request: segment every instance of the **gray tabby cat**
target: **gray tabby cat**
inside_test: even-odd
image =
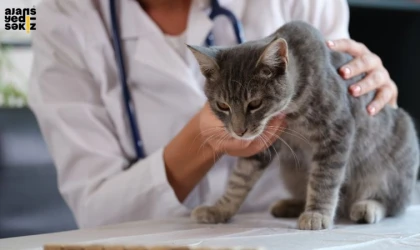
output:
[[[352,59],[349,55],[331,51],[326,47],[324,39],[318,30],[303,22],[291,22],[282,27],[272,35],[264,39],[226,48],[189,46],[195,56],[206,79],[205,93],[213,111],[223,122],[227,131],[234,137],[246,140],[260,138],[269,120],[278,114],[286,114],[287,127],[277,142],[265,151],[248,158],[240,158],[229,180],[227,190],[214,206],[203,206],[195,209],[191,216],[197,221],[203,223],[216,223],[227,222],[238,210],[248,194],[276,153],[279,152],[282,177],[293,194],[294,199],[278,201],[270,210],[274,217],[299,217],[298,228],[308,230],[326,229],[332,226],[336,214],[349,217],[356,222],[376,223],[386,216],[394,216],[403,212],[409,203],[411,192],[414,186],[419,164],[419,149],[413,121],[404,110],[387,107],[372,118],[365,110],[374,93],[357,98],[350,96],[347,90],[349,85],[359,80],[362,76],[346,81],[339,76],[337,69]],[[293,150],[298,160],[297,165],[294,155],[288,150]]]

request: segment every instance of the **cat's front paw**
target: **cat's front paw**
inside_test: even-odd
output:
[[[225,211],[224,211],[218,207],[214,206],[200,206],[202,207],[198,207],[193,210],[191,215],[192,219],[199,223],[212,224],[222,223],[226,223],[231,217],[231,215]]]
[[[299,217],[298,222],[298,228],[302,230],[316,230],[327,229],[331,227],[332,223],[332,219],[330,216],[317,212],[305,212]]]

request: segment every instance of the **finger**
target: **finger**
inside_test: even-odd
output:
[[[346,79],[359,75],[365,72],[369,72],[381,66],[382,62],[378,56],[372,53],[368,53],[358,57],[357,57],[351,61],[347,64],[341,67],[340,70],[341,75]]]
[[[392,108],[397,109],[398,107],[397,101],[398,99],[398,90],[397,86],[393,80],[391,78],[390,81],[390,87],[392,92],[392,96],[390,101],[389,103]]]
[[[363,95],[380,87],[386,84],[390,80],[388,72],[384,70],[375,70],[367,75],[366,77],[357,83],[350,86],[350,91],[352,95],[356,97],[359,96]]]
[[[334,50],[347,53],[353,56],[354,57],[359,57],[370,52],[368,48],[363,44],[355,41],[351,39],[340,39],[332,41],[327,41],[327,46]]]
[[[379,111],[383,109],[384,106],[391,101],[392,95],[393,92],[391,87],[388,85],[384,85],[383,87],[379,88],[377,92],[373,101],[368,105],[367,109],[369,114],[372,115],[376,115]]]

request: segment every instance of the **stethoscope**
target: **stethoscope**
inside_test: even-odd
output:
[[[119,76],[122,88],[122,95],[124,102],[124,107],[128,118],[137,160],[145,158],[144,144],[141,138],[140,133],[136,119],[134,108],[127,82],[126,74],[121,44],[121,40],[116,9],[116,0],[110,0],[109,2],[113,44],[115,54],[119,73]],[[240,22],[231,11],[221,6],[220,5],[218,0],[211,0],[211,11],[209,17],[212,21],[217,17],[224,16],[228,18],[232,25],[236,38],[238,44],[245,42],[242,26]],[[210,32],[205,41],[207,46],[214,46],[214,37],[212,32]]]

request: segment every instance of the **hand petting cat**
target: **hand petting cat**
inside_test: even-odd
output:
[[[377,92],[373,101],[368,105],[367,110],[371,116],[378,113],[384,106],[388,104],[393,107],[397,107],[398,90],[395,82],[391,79],[389,74],[382,63],[381,59],[377,55],[373,53],[363,44],[350,39],[338,39],[340,40],[327,41],[327,46],[333,50],[347,53],[356,58],[340,69],[340,73],[345,80],[363,73],[367,74],[365,78],[359,82],[351,86],[349,90],[352,95],[356,97],[363,95],[371,91],[376,90]]]

